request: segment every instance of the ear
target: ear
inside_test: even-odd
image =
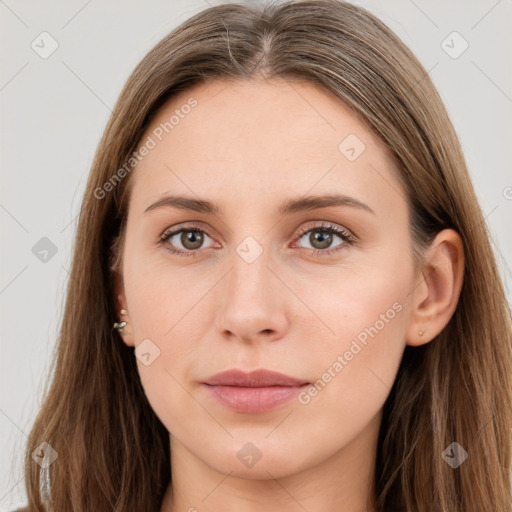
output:
[[[116,310],[117,318],[116,322],[125,322],[127,323],[123,329],[125,334],[119,334],[125,344],[128,346],[134,347],[133,332],[130,320],[126,297],[124,287],[123,279],[119,272],[115,270],[114,273],[114,293],[117,298],[116,303]],[[120,313],[123,310],[127,312],[124,314]]]
[[[407,345],[420,346],[430,341],[442,331],[448,323],[456,308],[463,282],[464,266],[464,250],[462,240],[459,234],[453,229],[446,229],[437,234],[426,254],[427,262],[418,278],[413,295],[412,307],[407,332]]]

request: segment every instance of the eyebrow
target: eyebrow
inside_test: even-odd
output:
[[[364,210],[376,215],[370,206],[352,197],[341,194],[327,194],[315,196],[306,196],[295,199],[290,199],[283,202],[275,211],[275,215],[283,215],[334,206],[347,206]],[[160,199],[146,208],[145,213],[163,207],[172,207],[184,210],[218,215],[223,212],[216,204],[207,200],[178,195],[169,195]]]

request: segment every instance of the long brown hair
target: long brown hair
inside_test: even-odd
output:
[[[375,492],[378,512],[457,512],[510,511],[512,506],[510,485],[512,425],[512,334],[510,314],[484,220],[455,131],[429,75],[405,44],[385,25],[365,9],[339,0],[297,0],[259,6],[224,4],[202,10],[171,32],[142,59],[126,82],[101,139],[90,172],[80,214],[62,324],[52,367],[52,380],[30,434],[25,456],[25,479],[30,511],[51,509],[43,504],[39,487],[40,467],[30,455],[43,442],[48,442],[59,456],[50,466],[51,498],[55,512],[126,511],[158,511],[170,479],[169,433],[152,410],[142,389],[132,348],[126,346],[112,327],[117,318],[112,277],[121,252],[132,170],[106,190],[104,186],[130,158],[156,111],[174,92],[210,79],[245,80],[257,78],[311,81],[338,96],[389,148],[398,168],[410,208],[410,226],[416,257],[420,263],[422,251],[442,228],[453,228],[462,236],[465,254],[464,282],[457,308],[445,329],[434,340],[420,347],[407,346],[393,387],[386,402],[378,443]],[[468,460],[455,469],[445,462],[442,453],[454,441],[468,453]]]

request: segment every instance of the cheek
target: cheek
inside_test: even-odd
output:
[[[309,330],[306,337],[301,334],[301,339],[314,339],[315,350],[308,353],[307,358],[315,372],[316,385],[303,395],[302,403],[314,408],[328,405],[342,415],[348,414],[354,417],[375,414],[385,400],[394,382],[405,346],[410,282],[410,270],[404,261],[400,272],[391,272],[382,259],[363,272],[345,272],[342,280],[317,280],[313,288],[309,282],[304,281],[302,289],[298,293],[308,298],[308,302],[314,305],[314,313],[321,322],[316,320],[309,325],[303,324],[301,328]]]
[[[357,408],[364,404],[382,400],[392,387],[405,345],[406,319],[405,305],[397,299],[398,295],[387,292],[380,294],[375,292],[364,297],[364,302],[358,302],[357,297],[352,295],[351,300],[337,301],[336,314],[332,314],[329,318],[334,335],[318,339],[315,361],[318,381],[318,395],[323,394],[323,389],[329,387],[333,394],[325,393],[334,401],[340,401],[345,407],[352,403]],[[335,389],[343,390],[339,394]]]
[[[325,447],[341,446],[357,436],[381,410],[390,392],[397,373],[405,345],[406,308],[402,302],[396,300],[399,295],[392,287],[373,288],[372,293],[356,292],[348,295],[345,299],[339,300],[329,316],[327,305],[323,311],[336,335],[316,337],[319,349],[309,354],[310,365],[315,368],[315,381],[298,397],[299,409],[295,412],[297,420],[310,421],[314,417],[313,430],[320,433]]]
[[[129,305],[129,313],[134,325],[135,340],[136,344],[145,337],[152,337],[164,341],[172,337],[174,333],[184,323],[191,323],[190,318],[194,319],[202,298],[205,294],[215,283],[215,278],[206,272],[201,276],[186,266],[179,268],[176,264],[172,265],[162,254],[158,253],[156,257],[145,257],[143,253],[134,253],[126,258],[125,271],[125,290]]]
[[[198,340],[204,339],[205,330],[210,324],[205,310],[211,307],[207,292],[217,281],[210,276],[196,282],[190,272],[151,264],[136,268],[136,260],[126,260],[125,291],[129,301],[129,315],[132,322],[135,347],[148,346],[150,354],[149,358],[137,357],[136,361],[142,385],[153,410],[168,429],[175,427],[176,411],[186,415],[190,414],[199,415],[202,409],[195,410],[196,402],[190,399],[189,382],[192,376],[190,370],[197,362],[199,357],[210,355],[197,353]],[[141,354],[141,350],[137,347],[137,353]]]

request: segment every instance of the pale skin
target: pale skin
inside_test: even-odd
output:
[[[178,92],[158,111],[142,140],[192,97],[199,103],[147,155],[133,172],[123,259],[115,290],[121,308],[127,310],[124,343],[133,348],[148,338],[161,352],[148,367],[137,359],[141,381],[151,406],[170,433],[172,479],[160,512],[195,511],[279,512],[308,511],[372,512],[366,501],[372,495],[376,448],[383,405],[394,382],[405,345],[418,346],[429,342],[446,326],[456,307],[462,284],[464,263],[462,240],[454,230],[440,231],[427,253],[428,263],[424,269],[414,269],[406,197],[387,149],[340,100],[308,82],[260,81],[236,83],[217,80]],[[207,377],[232,367],[246,371],[265,368],[315,383],[349,347],[362,331],[377,324],[377,332],[306,405],[295,399],[265,413],[247,414],[231,411],[208,395],[201,384]],[[280,214],[274,213],[284,201],[335,193],[351,197],[371,208],[337,205]],[[145,212],[149,205],[170,194],[211,201],[220,208],[217,214],[164,206]],[[310,235],[325,234],[320,225],[326,222],[357,238],[353,246],[333,232],[331,245],[317,241]],[[351,133],[364,143],[365,150],[351,162],[337,147]],[[263,251],[249,264],[236,249],[249,236]],[[262,458],[250,468],[236,456],[248,442],[256,446]],[[395,303],[402,307],[381,327],[376,323]],[[159,237],[171,227],[184,230],[158,246]],[[187,242],[191,228],[202,230],[203,242]],[[184,251],[185,257],[170,253],[166,247]]]

